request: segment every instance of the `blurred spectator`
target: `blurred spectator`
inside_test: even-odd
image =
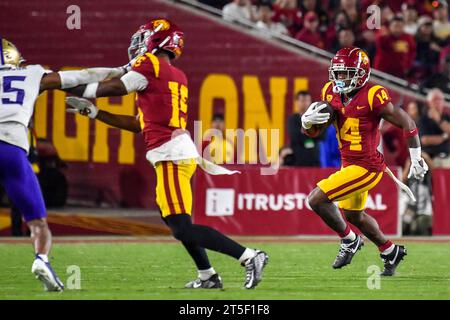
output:
[[[48,140],[41,138],[37,140],[37,152],[39,155],[39,166],[40,170],[38,176],[39,181],[47,208],[54,208],[63,207],[66,203],[68,195],[68,182],[65,175],[64,170],[67,169],[67,165],[60,157],[53,143]]]
[[[437,88],[441,90],[443,92],[447,94],[450,94],[450,55],[447,55],[445,59],[445,63],[442,72],[436,73],[433,74],[422,83],[421,87],[424,88]]]
[[[211,130],[206,132],[205,136],[203,137],[202,148],[203,151],[202,154],[204,158],[212,162],[217,164],[232,163],[235,158],[234,144],[226,138],[226,134],[224,116],[221,114],[214,114],[211,124]]]
[[[376,40],[376,52],[374,66],[377,69],[390,74],[403,78],[410,72],[415,55],[416,45],[413,37],[411,35],[404,33],[404,25],[403,18],[396,16],[390,21],[387,35],[379,35]]]
[[[404,0],[360,0],[361,9],[366,10],[368,6],[372,5],[376,5],[380,7],[389,6],[392,12],[396,12],[397,13],[401,11],[402,4],[404,3]],[[417,0],[407,0],[406,2],[411,3],[409,2],[414,2]]]
[[[368,55],[370,59],[370,61],[374,61],[375,60],[376,48],[376,34],[373,30],[366,28],[361,30],[360,36],[356,39],[356,46],[357,46],[364,50]]]
[[[294,166],[295,164],[295,159],[294,154],[292,148],[286,146],[282,148],[281,149],[279,153],[279,162],[280,166]]]
[[[324,49],[324,42],[319,31],[318,32],[319,22],[318,17],[316,13],[311,11],[305,15],[304,22],[304,26],[302,30],[295,36],[296,39],[317,47],[323,49]]]
[[[274,14],[272,20],[276,22],[282,23],[288,29],[291,36],[295,36],[296,33],[301,29],[302,25],[302,14],[297,4],[297,0],[276,0],[273,6]]]
[[[234,1],[224,6],[222,10],[223,18],[228,21],[244,21],[246,20],[251,21],[255,21],[254,8],[250,0],[234,0]]]
[[[336,131],[334,126],[330,125],[325,132],[323,140],[319,142],[320,154],[320,163],[322,168],[337,168],[341,167],[341,160],[339,148],[338,143],[336,136]]]
[[[286,27],[281,23],[272,21],[273,12],[271,2],[268,0],[264,1],[261,1],[258,6],[257,19],[256,27],[261,30],[265,31],[269,31],[277,33],[285,34],[287,35],[289,33]]]
[[[337,35],[341,29],[351,29],[351,24],[349,19],[347,15],[344,11],[338,11],[334,16],[331,23],[329,25],[327,30],[325,34],[325,41],[327,45],[327,50],[333,52],[338,45],[338,39]]]
[[[344,12],[345,12],[349,19],[353,29],[355,30],[355,27],[359,25],[361,19],[359,13],[358,14],[357,1],[355,0],[341,0],[340,5],[340,10]]]
[[[404,19],[405,25],[405,33],[409,34],[414,36],[416,34],[418,27],[418,13],[417,8],[415,3],[410,1],[411,2],[407,2],[403,3],[401,8]]]
[[[311,103],[311,97],[308,91],[301,91],[296,94],[295,105],[295,113],[288,118],[287,127],[288,133],[290,138],[291,148],[294,152],[295,166],[320,167],[320,153],[319,142],[320,138],[310,138],[301,131],[301,116],[307,109]]]
[[[414,64],[415,73],[416,79],[423,79],[438,71],[439,57],[441,48],[439,44],[439,40],[434,36],[432,23],[432,19],[427,16],[421,16],[418,22],[418,28],[417,33],[415,38],[417,47],[416,52],[416,56]]]
[[[302,13],[302,16],[305,17],[307,13],[311,11],[315,12],[318,18],[319,22],[319,30],[320,32],[324,32],[327,30],[329,21],[327,13],[323,10],[321,4],[320,0],[300,0],[299,2],[299,6]]]
[[[406,106],[405,110],[408,114],[414,121],[416,125],[418,125],[423,114],[423,105],[415,101],[410,101]]]
[[[389,28],[390,21],[394,18],[395,18],[395,14],[394,12],[388,4],[384,4],[382,5],[381,6],[381,25],[386,27]]]
[[[450,128],[450,116],[444,113],[445,104],[443,93],[438,89],[433,89],[428,92],[427,96],[428,110],[421,118],[419,124],[419,132],[421,136],[422,150],[428,154],[432,159],[436,167],[441,167],[450,168],[450,144],[449,140]]]
[[[450,23],[448,20],[448,3],[444,0],[439,0],[433,10],[433,17],[434,19],[433,24],[434,32],[437,38],[443,41],[446,41],[450,35]]]
[[[271,163],[271,167],[273,170],[277,170],[284,166],[295,166],[295,160],[293,150],[288,146],[283,146],[279,151],[278,157],[276,161]]]
[[[350,29],[342,29],[338,31],[338,35],[337,39],[338,41],[336,46],[334,47],[333,52],[336,52],[341,49],[345,47],[349,47],[354,46],[355,42],[355,36],[352,30]]]

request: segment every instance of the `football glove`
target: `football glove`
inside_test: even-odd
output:
[[[314,125],[319,124],[323,124],[327,123],[330,117],[330,113],[321,113],[319,112],[328,106],[324,103],[318,102],[313,102],[308,108],[306,112],[302,115],[301,119],[302,123],[302,127],[305,129],[309,129]]]
[[[421,149],[420,147],[418,148],[409,148],[411,160],[411,164],[408,176],[408,179],[412,177],[416,179],[422,181],[429,168],[425,161],[421,156]]]
[[[66,97],[65,101],[68,105],[72,106],[72,108],[68,108],[67,107],[66,112],[73,113],[78,113],[84,116],[88,116],[89,118],[94,119],[97,117],[99,110],[92,102],[88,100],[83,98],[76,97],[70,96],[72,97]]]

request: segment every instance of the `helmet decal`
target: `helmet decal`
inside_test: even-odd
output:
[[[157,20],[152,20],[150,23],[152,24],[152,28],[155,32],[160,31],[168,30],[169,29],[171,25],[170,22],[164,19],[155,19]]]
[[[184,34],[180,28],[168,20],[163,18],[150,20],[147,24],[142,25],[132,37],[128,51],[130,61],[132,61],[138,57],[148,52],[155,54],[161,50],[162,50],[168,53],[171,59],[174,59],[181,55],[184,44]]]

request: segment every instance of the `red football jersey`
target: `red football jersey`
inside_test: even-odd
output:
[[[387,105],[391,100],[387,89],[380,85],[375,85],[367,84],[358,91],[346,105],[342,103],[340,94],[334,93],[332,89],[332,83],[328,82],[322,89],[322,100],[328,102],[336,112],[337,116],[334,123],[342,160],[343,166],[356,165],[363,167],[370,171],[383,171],[386,167],[383,155],[377,149],[380,142],[380,133],[379,126],[381,118],[380,113]]]
[[[141,125],[147,151],[155,148],[171,140],[173,131],[179,129],[185,129],[187,120],[187,100],[188,96],[187,79],[186,75],[180,70],[170,64],[165,60],[157,57],[148,52],[136,61],[132,68],[132,70],[144,75],[148,81],[148,85],[146,89],[137,93],[137,100]]]

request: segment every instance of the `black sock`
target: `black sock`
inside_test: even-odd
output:
[[[194,261],[196,265],[198,270],[206,270],[211,268],[211,266],[205,249],[199,246],[190,244],[185,242],[182,242],[187,251]]]
[[[206,226],[193,224],[189,215],[185,214],[178,214],[176,215],[169,215],[165,219],[175,238],[183,242],[194,246],[198,246],[234,257],[234,258],[239,259],[246,249],[236,242],[222,234],[216,230]]]

